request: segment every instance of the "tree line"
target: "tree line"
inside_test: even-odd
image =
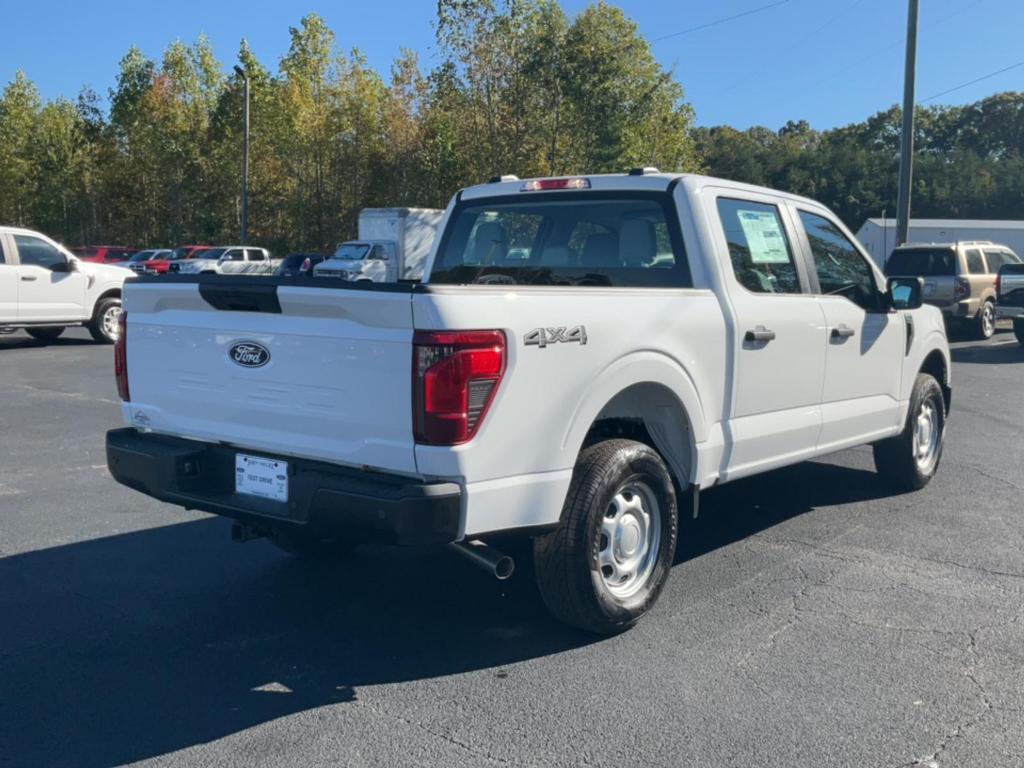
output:
[[[505,172],[525,176],[611,172],[650,165],[673,171],[698,171],[806,194],[832,206],[855,229],[866,216],[895,210],[900,114],[896,107],[844,128],[818,132],[801,120],[776,131],[765,128],[698,127],[676,74],[660,65],[635,24],[616,7],[598,1],[570,19],[555,0],[439,0],[435,20],[437,64],[425,71],[414,52],[404,50],[386,75],[374,70],[357,49],[343,51],[322,18],[312,13],[290,30],[290,47],[272,72],[242,40],[236,59],[251,87],[250,241],[276,250],[328,250],[354,234],[358,210],[368,206],[443,206],[457,189]],[[242,78],[218,60],[208,40],[202,37],[193,43],[173,42],[156,62],[134,47],[126,53],[105,103],[92,91],[44,102],[31,80],[19,71],[0,96],[0,222],[37,228],[67,243],[121,243],[140,247],[237,241],[239,232],[242,135]],[[920,109],[914,215],[1020,218],[1024,195],[1024,94],[1004,93],[969,106]]]

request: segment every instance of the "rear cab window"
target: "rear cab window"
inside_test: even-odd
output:
[[[615,287],[688,287],[692,285],[674,204],[667,192],[593,192],[524,193],[517,196],[465,201],[457,206],[445,231],[430,276],[431,284],[572,285]]]

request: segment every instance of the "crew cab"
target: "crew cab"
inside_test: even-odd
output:
[[[44,235],[27,229],[0,227],[0,329],[23,329],[31,336],[41,341],[55,340],[69,326],[85,326],[95,340],[104,343],[113,343],[118,337],[122,290],[126,278],[132,277],[132,272],[122,267],[82,262],[62,246]]]
[[[234,518],[239,541],[264,535],[293,553],[339,552],[363,541],[446,544],[502,578],[515,565],[497,546],[511,537],[532,538],[534,571],[545,603],[557,618],[590,631],[609,634],[631,627],[657,601],[674,559],[679,514],[696,515],[705,489],[853,446],[872,444],[877,470],[896,488],[913,491],[926,485],[939,467],[951,394],[949,349],[939,309],[921,304],[921,278],[884,278],[840,220],[824,206],[806,198],[720,179],[642,169],[626,174],[522,180],[511,177],[461,190],[448,207],[421,283],[363,284],[334,280],[172,277],[134,282],[126,292],[125,328],[115,366],[126,426],[107,434],[108,465],[115,480],[161,500]],[[196,397],[208,391],[230,391],[232,399]]]
[[[212,247],[199,252],[187,260],[175,260],[170,263],[169,274],[273,274],[281,262],[273,259],[267,249],[243,246],[232,246],[230,247]]]

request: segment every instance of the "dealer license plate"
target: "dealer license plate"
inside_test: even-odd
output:
[[[282,502],[288,502],[288,465],[286,461],[242,454],[236,454],[236,492]]]

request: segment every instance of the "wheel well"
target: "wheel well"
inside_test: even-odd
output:
[[[104,300],[110,298],[121,298],[121,290],[116,288],[114,289],[110,289],[99,295],[94,303],[91,318],[95,319],[97,310],[100,303]]]
[[[944,403],[946,412],[948,413],[951,405],[951,389],[948,383],[948,370],[946,360],[939,350],[934,350],[925,358],[919,372],[931,374],[938,382],[943,394]]]
[[[621,437],[638,441],[650,446],[662,456],[680,490],[687,489],[695,474],[695,452],[692,427],[685,408],[673,392],[660,384],[646,383],[632,386],[619,393],[603,407],[594,420],[584,439],[583,448],[605,439]]]

